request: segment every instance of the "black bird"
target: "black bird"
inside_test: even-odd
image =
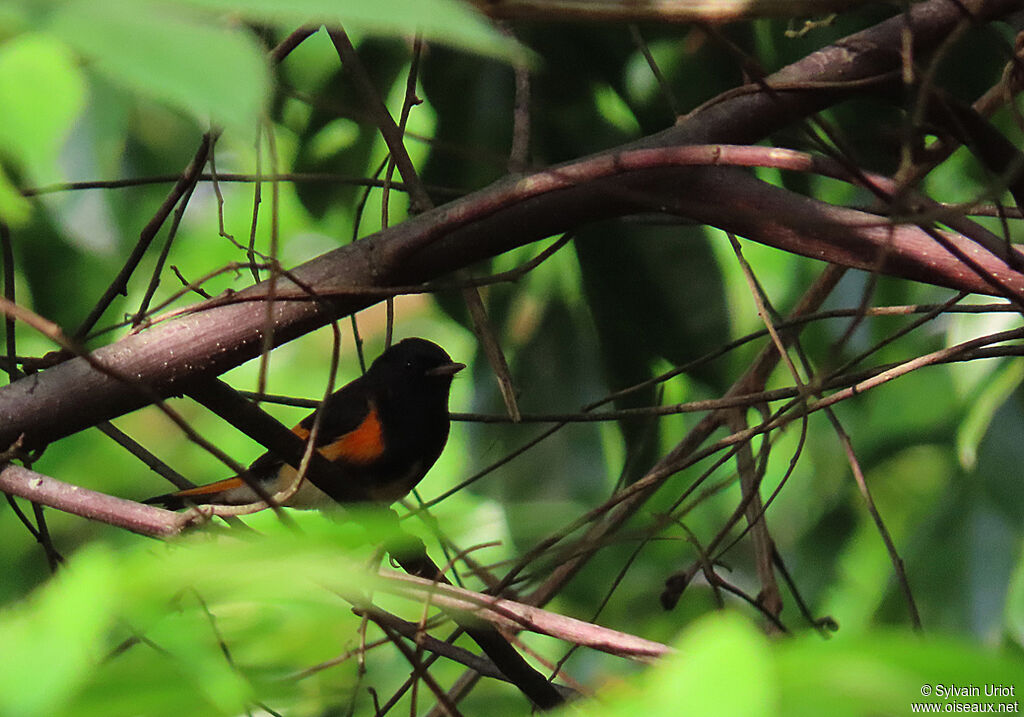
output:
[[[323,413],[316,441],[319,452],[339,467],[346,481],[353,481],[354,492],[376,502],[389,504],[404,497],[420,481],[440,456],[449,435],[448,399],[453,376],[465,366],[452,360],[443,348],[422,338],[408,338],[390,347],[375,360],[366,373],[332,394],[321,408]],[[260,498],[240,475],[206,485],[159,496],[144,501],[176,510],[193,504],[239,505],[260,502]],[[289,489],[297,478],[297,471],[269,451],[250,464],[247,481],[259,483],[270,497]],[[334,500],[304,478],[296,491],[282,503],[297,508],[318,508],[334,504]],[[292,429],[302,439],[309,437],[315,417],[315,411]]]

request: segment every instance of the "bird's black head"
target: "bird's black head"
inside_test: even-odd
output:
[[[379,356],[370,367],[367,375],[384,384],[406,391],[415,391],[419,389],[433,391],[444,389],[443,394],[446,399],[453,375],[466,366],[452,360],[446,351],[436,344],[421,338],[407,338],[392,346]]]

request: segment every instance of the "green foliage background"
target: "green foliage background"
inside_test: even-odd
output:
[[[454,0],[252,3],[227,1],[103,2],[9,2],[0,12],[0,215],[13,229],[18,301],[69,329],[77,325],[107,285],[169,187],[165,182],[122,189],[19,193],[63,181],[167,175],[186,165],[211,118],[225,129],[216,149],[217,171],[251,173],[257,165],[255,121],[264,111],[272,124],[278,170],[369,177],[385,156],[385,146],[357,110],[356,94],[322,31],[271,70],[266,49],[304,21],[340,15],[396,116],[411,60],[406,35],[418,28],[430,44],[408,128],[410,153],[427,183],[462,193],[506,174],[517,61],[532,66],[532,159],[539,165],[575,158],[669,126],[673,112],[624,26],[533,25],[517,29],[515,43]],[[665,530],[634,559],[636,540],[608,546],[548,608],[677,646],[679,654],[646,671],[613,658],[581,653],[567,663],[576,680],[599,689],[598,701],[568,710],[590,714],[678,714],[680,702],[693,714],[906,714],[925,684],[1004,684],[1024,689],[1024,563],[1022,559],[1024,424],[1019,360],[1003,359],[925,369],[838,407],[879,506],[904,560],[927,633],[913,637],[888,558],[824,417],[812,417],[801,459],[768,516],[777,545],[814,614],[833,616],[841,630],[829,640],[802,624],[788,599],[784,620],[798,635],[769,641],[755,626],[757,613],[737,601],[718,614],[708,588],[694,584],[672,613],[657,605],[664,578],[695,557],[681,530]],[[372,714],[368,686],[386,697],[410,672],[388,645],[370,650],[363,678],[353,659],[300,680],[298,672],[358,647],[360,622],[331,586],[359,584],[378,537],[316,515],[300,515],[301,536],[263,515],[247,519],[261,537],[216,530],[169,546],[49,510],[45,515],[55,544],[69,560],[56,576],[12,510],[0,510],[0,715],[237,714],[260,704],[294,715],[343,714],[355,694],[355,714]],[[762,328],[725,236],[711,229],[624,220],[580,228],[574,243],[520,281],[488,288],[485,300],[528,412],[566,412]],[[434,508],[435,520],[462,546],[498,541],[474,555],[488,564],[510,559],[603,500],[620,478],[634,479],[698,420],[692,415],[654,421],[573,425]],[[332,182],[282,182],[278,215],[282,265],[291,266],[380,227],[380,192],[372,192],[356,229],[360,188]],[[501,413],[500,399],[455,293],[398,302],[397,333],[430,337],[473,368],[452,391],[454,410]],[[641,27],[682,112],[738,84],[740,72],[720,44],[687,27]],[[63,480],[134,499],[164,491],[162,482],[94,430],[50,446],[34,468]],[[427,500],[497,460],[542,430],[537,425],[457,424],[442,460],[419,488]],[[773,70],[888,13],[871,5],[800,38],[786,38],[784,21],[757,20],[728,27],[727,35]],[[246,256],[218,232],[217,198],[205,182],[190,203],[169,259],[190,280]],[[273,352],[268,390],[311,398],[323,394],[332,338],[324,329]],[[1007,27],[975,29],[940,67],[952,88],[973,99],[999,76],[1006,55],[976,49],[1013,46]],[[114,422],[197,483],[221,477],[218,465],[150,409]],[[860,102],[827,113],[861,163],[891,172],[898,148],[886,131],[892,110]],[[945,316],[882,350],[871,361],[899,360],[1020,322],[1011,314]],[[776,307],[788,308],[821,268],[815,262],[746,243],[743,250]],[[756,340],[663,386],[665,402],[717,397],[762,345]],[[848,324],[821,321],[803,334],[808,354],[837,365],[909,322],[902,317],[866,321],[838,356],[829,353]],[[927,179],[932,197],[955,202],[985,194],[988,179],[962,151]],[[711,536],[735,505],[739,488],[730,482],[684,517],[694,535]],[[260,449],[184,400],[174,406],[226,451],[244,462]],[[529,709],[512,688],[487,683],[464,703],[464,714],[525,714]],[[252,185],[222,182],[225,230],[244,243],[252,217]],[[943,302],[948,291],[883,278],[875,288],[877,304]],[[834,204],[865,201],[834,182],[761,173]],[[149,257],[105,321],[136,310],[155,260]],[[857,306],[868,278],[851,272],[833,298],[832,307]],[[731,579],[757,591],[744,544],[734,550]],[[54,347],[19,324],[18,353],[39,356]],[[513,268],[537,252],[531,246],[495,259],[476,273]],[[642,535],[672,499],[655,499],[626,535]],[[382,347],[380,317],[360,319],[371,357]],[[248,285],[247,271],[222,274],[205,287],[211,292]],[[226,376],[238,388],[256,388],[255,361]],[[257,245],[269,243],[269,184],[264,184]],[[360,371],[346,331],[340,383]],[[781,457],[770,464],[763,491],[772,491],[789,466]],[[792,455],[799,437],[794,430],[775,438],[778,457]],[[558,660],[565,645],[527,638],[541,654]],[[420,607],[382,598],[383,605],[416,620]],[[390,224],[403,220],[406,200],[392,194]],[[434,672],[447,685],[461,670],[441,661]],[[625,579],[602,606],[613,579],[628,566]],[[302,412],[278,407],[282,421],[295,422]],[[270,172],[270,147],[263,141],[259,161]],[[993,120],[1014,137],[1010,113]],[[406,521],[432,545],[429,526]],[[681,491],[700,466],[674,479]],[[178,288],[165,273],[159,297]],[[621,407],[656,401],[654,390]]]

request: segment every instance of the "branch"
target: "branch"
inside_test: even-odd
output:
[[[33,502],[86,518],[99,521],[151,537],[167,538],[177,535],[187,526],[194,522],[195,513],[180,514],[101,493],[67,483],[20,466],[8,464],[0,472],[0,491],[27,499]]]
[[[521,179],[512,178],[315,259],[293,270],[300,287],[280,278],[279,291],[310,288],[328,298],[320,301],[276,301],[273,307],[274,341],[280,344],[378,301],[381,288],[419,283],[587,222],[656,209],[717,226],[762,243],[843,264],[982,293],[996,293],[989,284],[917,226],[890,227],[876,216],[824,204],[763,183],[732,168],[678,166],[685,147],[646,154],[632,150],[713,140],[750,142],[843,96],[835,87],[825,90],[752,91],[723,99],[690,115],[683,123],[628,148],[620,148]],[[174,395],[259,355],[268,311],[256,299],[266,295],[266,286],[258,285],[232,296],[236,303],[217,300],[196,306],[193,312],[95,351],[93,361],[128,374],[163,396]],[[148,404],[152,397],[77,358],[0,389],[0,444],[8,445],[24,433],[27,447],[40,445]],[[901,15],[825,48],[767,78],[768,85],[805,82],[851,82],[879,76],[899,66],[899,48],[904,19]],[[911,6],[915,52],[927,52],[964,18],[962,6],[982,19],[1020,8],[1020,0],[992,0],[957,3],[935,0]],[[980,264],[1014,292],[1024,291],[1024,275],[984,252]],[[970,256],[978,247],[960,235],[948,235],[948,242]]]
[[[818,202],[766,184],[730,168],[679,166],[681,162],[721,162],[724,148],[694,147],[645,150],[603,155],[519,180],[506,182],[314,259],[290,272],[301,286],[281,276],[272,310],[275,343],[280,344],[378,301],[381,288],[418,283],[599,217],[647,211],[654,205],[777,247],[848,266],[870,269],[879,266],[885,272],[982,293],[993,293],[991,286],[923,230],[909,226],[891,226],[880,217]],[[195,306],[188,313],[94,351],[89,360],[79,357],[0,389],[0,444],[9,444],[23,433],[28,448],[40,445],[148,404],[154,391],[164,396],[178,394],[260,354],[266,320],[265,283]],[[977,252],[977,244],[960,235],[946,234],[943,239],[992,274],[1015,293],[1024,292],[1024,276],[995,255]],[[135,387],[118,380],[121,374],[138,379]]]
[[[503,629],[524,630],[545,635],[621,657],[644,661],[648,661],[671,654],[672,649],[663,644],[514,601],[483,594],[446,584],[440,584],[418,577],[389,571],[381,573],[382,580],[377,586],[379,590],[420,601],[425,599],[449,612],[459,613],[466,619],[482,620]]]

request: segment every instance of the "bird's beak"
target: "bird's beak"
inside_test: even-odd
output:
[[[465,368],[465,364],[454,362],[452,363],[446,364],[429,369],[426,371],[426,375],[431,376],[452,376],[458,372]]]

